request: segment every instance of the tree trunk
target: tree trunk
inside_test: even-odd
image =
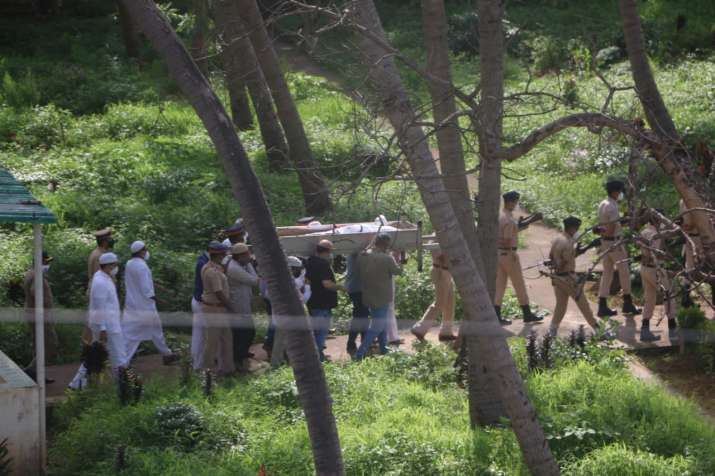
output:
[[[128,57],[133,58],[139,58],[140,40],[140,33],[132,21],[126,9],[123,5],[121,1],[117,1],[118,15],[125,51]]]
[[[672,179],[675,187],[689,209],[713,206],[709,201],[710,194],[705,178],[698,174],[681,142],[676,127],[657,87],[645,50],[641,24],[635,0],[619,0],[620,13],[622,17],[625,41],[637,93],[642,105],[648,123],[662,144],[653,151],[663,169]],[[715,266],[715,230],[707,212],[693,212],[693,217],[702,241],[705,254],[711,264]]]
[[[433,81],[428,82],[433,108],[434,122],[439,125],[436,133],[443,181],[462,232],[466,239],[470,249],[470,254],[478,270],[484,275],[484,271],[473,213],[473,207],[467,182],[464,155],[453,88],[449,85],[453,84],[447,37],[447,21],[444,0],[422,0],[422,19],[427,57],[426,68],[433,76],[445,82]],[[470,419],[473,426],[480,424],[496,424],[505,413],[495,383],[482,369],[477,360],[476,340],[470,336],[464,336],[463,344],[468,346],[468,361],[469,367],[468,378],[470,409]]]
[[[251,97],[271,170],[278,171],[289,167],[288,149],[282,128],[274,109],[273,101],[253,48],[241,21],[237,5],[234,0],[218,0],[214,3],[215,9],[215,20],[220,29],[224,32],[225,54],[230,55],[245,83]]]
[[[231,28],[231,23],[239,21],[238,17],[228,17],[229,9],[226,1],[216,1],[214,5],[215,12],[214,19],[218,36],[217,43],[221,49],[221,58],[223,65],[226,85],[229,95],[231,113],[234,123],[238,130],[248,130],[253,129],[254,125],[246,87],[246,75],[241,69],[240,57],[231,50],[231,43],[237,41],[237,36]]]
[[[245,27],[249,34],[250,39],[264,75],[273,97],[281,124],[285,133],[289,148],[289,155],[292,165],[296,168],[303,193],[306,209],[309,214],[320,215],[328,212],[331,208],[329,192],[325,182],[319,172],[306,135],[303,124],[280,66],[279,60],[270,40],[261,15],[255,0],[236,0]]]
[[[267,281],[275,314],[287,317],[296,327],[287,333],[287,349],[293,369],[300,398],[304,410],[313,451],[316,473],[320,475],[340,475],[344,472],[338,435],[327,384],[307,318],[295,290],[260,183],[251,166],[245,151],[221,103],[163,15],[152,0],[122,0],[152,45],[166,63],[171,75],[204,124],[216,148],[239,204],[248,231],[254,239],[254,248],[263,276]]]
[[[203,75],[207,78],[209,73],[208,62],[208,49],[207,44],[208,22],[208,0],[192,0],[192,12],[195,16],[195,22],[191,40],[191,54],[196,64]]]
[[[471,256],[469,246],[461,229],[443,182],[439,176],[423,130],[416,123],[417,118],[408,97],[392,55],[376,42],[362,34],[358,39],[359,48],[368,71],[368,79],[381,100],[384,111],[397,135],[398,142],[409,163],[420,193],[433,225],[441,248],[449,258],[451,271],[463,302],[468,321],[462,325],[467,326],[467,335],[473,335],[478,343],[479,361],[487,373],[494,374],[505,407],[529,468],[534,476],[559,474],[559,469],[549,449],[548,443],[540,426],[534,409],[527,397],[523,383],[510,352],[503,332],[498,323],[488,292]],[[387,42],[373,0],[354,0],[352,4],[356,21],[382,42]]]
[[[504,72],[504,42],[502,22],[504,11],[503,0],[477,0],[477,7],[479,15],[479,34],[481,97],[477,131],[479,138],[480,166],[478,198],[478,236],[485,269],[485,279],[491,298],[495,296],[496,278],[498,225],[501,194],[501,161],[493,154],[501,147],[502,135],[503,92]]]

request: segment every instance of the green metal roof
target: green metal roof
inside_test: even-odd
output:
[[[56,217],[45,207],[39,201],[35,199],[26,187],[20,183],[6,170],[0,167],[0,223],[34,223],[49,224],[57,222]]]

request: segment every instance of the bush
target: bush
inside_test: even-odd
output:
[[[565,476],[681,476],[687,474],[692,474],[692,464],[688,457],[678,456],[668,458],[645,451],[630,449],[622,444],[615,444],[600,448],[588,454],[584,458],[569,465],[561,472]]]

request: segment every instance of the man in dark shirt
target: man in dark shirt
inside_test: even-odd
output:
[[[324,349],[331,322],[332,311],[338,304],[337,291],[345,291],[344,287],[335,283],[335,275],[331,266],[333,245],[329,240],[321,240],[316,248],[316,254],[308,259],[306,263],[306,276],[311,285],[312,294],[307,303],[308,310],[310,314],[317,346],[321,361],[325,361]]]

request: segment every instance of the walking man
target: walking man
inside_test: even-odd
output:
[[[108,228],[96,231],[94,234],[96,240],[97,246],[91,253],[88,259],[88,288],[87,295],[89,295],[91,284],[94,276],[100,267],[99,260],[100,256],[112,250],[115,242],[112,236],[112,230]]]
[[[503,208],[499,220],[498,257],[496,281],[496,293],[494,301],[495,310],[501,324],[506,325],[511,324],[510,320],[501,316],[501,308],[508,278],[510,279],[523,313],[523,322],[538,322],[544,319],[533,314],[530,308],[529,301],[520,261],[517,251],[518,241],[518,233],[528,227],[529,222],[521,218],[518,220],[512,215],[518,204],[520,194],[514,190],[503,194]]]
[[[202,269],[201,274],[203,291],[202,296],[202,315],[205,323],[204,332],[203,350],[200,368],[205,369],[214,369],[217,376],[225,376],[235,373],[235,368],[233,357],[233,344],[230,326],[229,306],[230,306],[228,281],[221,263],[226,256],[228,249],[222,242],[212,241],[209,245],[208,249],[210,260]]]
[[[427,309],[422,318],[418,323],[414,325],[411,331],[420,341],[423,341],[425,336],[433,325],[438,316],[442,316],[442,321],[439,336],[439,341],[451,341],[456,339],[452,329],[454,317],[455,303],[455,297],[454,286],[449,269],[449,265],[447,257],[441,250],[435,250],[431,252],[433,265],[431,275],[435,293],[435,300]]]
[[[359,335],[362,343],[368,326],[369,309],[362,303],[362,289],[360,279],[358,263],[359,253],[354,253],[347,257],[345,282],[345,286],[352,304],[352,316],[347,344],[347,351],[350,356],[354,355],[357,351],[357,347],[356,340]]]
[[[127,262],[124,275],[125,291],[125,303],[122,328],[126,346],[127,361],[131,361],[142,341],[152,341],[162,356],[164,365],[168,365],[179,359],[166,344],[163,332],[162,325],[157,308],[152,272],[147,263],[150,254],[144,242],[136,241],[129,247],[133,257]]]
[[[619,245],[612,249],[613,245],[621,239],[622,221],[619,210],[618,201],[622,199],[625,188],[624,182],[613,179],[606,183],[607,198],[600,203],[598,210],[598,217],[602,242],[600,250],[601,254],[608,251],[602,259],[603,272],[601,278],[599,290],[599,303],[597,315],[601,317],[608,317],[616,315],[616,311],[609,308],[607,302],[609,296],[615,268],[618,272],[620,285],[623,291],[623,314],[638,315],[641,311],[633,305],[631,293],[631,283],[628,263],[627,262],[628,256],[624,245]]]
[[[556,337],[558,329],[566,311],[569,297],[573,299],[587,322],[595,331],[599,331],[599,325],[594,316],[583,289],[584,282],[580,282],[575,271],[575,258],[585,252],[589,247],[582,248],[576,243],[575,236],[581,225],[581,220],[572,216],[563,220],[564,231],[553,240],[549,256],[552,272],[551,279],[556,299],[556,303],[550,327],[550,334]]]
[[[88,327],[91,333],[91,343],[100,342],[107,347],[113,378],[117,377],[120,368],[126,367],[128,363],[126,356],[126,346],[123,337],[120,320],[121,312],[115,279],[118,271],[118,257],[113,253],[109,252],[101,255],[98,259],[99,269],[92,278],[89,305]],[[86,368],[83,363],[68,387],[75,389],[86,387]]]
[[[388,250],[392,240],[388,234],[379,234],[375,240],[374,247],[370,252],[360,255],[358,263],[360,270],[363,303],[369,308],[371,320],[364,339],[355,355],[355,360],[361,360],[366,356],[374,340],[378,338],[380,353],[385,355],[388,351],[387,344],[386,322],[390,304],[394,298],[394,290],[392,282],[394,276],[402,274],[402,270]]]
[[[306,263],[306,276],[311,285],[312,294],[307,303],[308,310],[311,317],[315,339],[321,362],[326,360],[324,352],[325,344],[331,323],[332,311],[338,304],[338,291],[345,291],[344,287],[336,283],[334,272],[332,268],[333,250],[333,243],[325,239],[320,241],[316,248],[316,254],[310,257]]]
[[[191,353],[194,370],[201,370],[201,360],[203,353],[204,330],[205,324],[202,312],[202,305],[203,285],[201,275],[202,268],[210,261],[208,250],[204,250],[198,257],[196,262],[195,269],[194,289],[191,303],[192,315],[192,330]]]
[[[672,282],[667,272],[663,267],[663,263],[659,263],[658,251],[664,251],[664,237],[659,229],[659,222],[653,213],[649,218],[648,223],[640,233],[641,241],[641,254],[640,271],[644,292],[644,303],[640,336],[641,342],[652,342],[660,340],[660,336],[654,335],[650,329],[650,321],[653,315],[657,300],[658,288],[662,289],[665,314],[668,320],[668,327],[671,334],[677,329],[675,301],[673,294]],[[661,210],[656,211],[662,214]]]
[[[251,262],[251,254],[247,245],[243,243],[235,243],[231,249],[232,257],[225,268],[229,287],[229,309],[232,314],[232,335],[234,364],[240,367],[245,359],[254,356],[250,351],[255,335],[255,326],[251,313],[251,306],[253,294],[253,289],[258,287],[260,281]]]
[[[47,276],[53,258],[43,251],[43,262],[42,266],[43,270],[42,280],[43,292],[44,322],[44,333],[45,355],[46,362],[49,362],[56,358],[57,354],[58,339],[52,314],[53,302],[53,297]],[[25,297],[25,304],[26,320],[30,324],[31,340],[33,347],[35,344],[35,295],[36,283],[34,265],[26,273],[24,277],[23,285]],[[36,377],[36,358],[37,352],[35,351],[31,362],[27,366],[26,371],[34,380]],[[46,378],[47,383],[52,383],[54,380]]]

